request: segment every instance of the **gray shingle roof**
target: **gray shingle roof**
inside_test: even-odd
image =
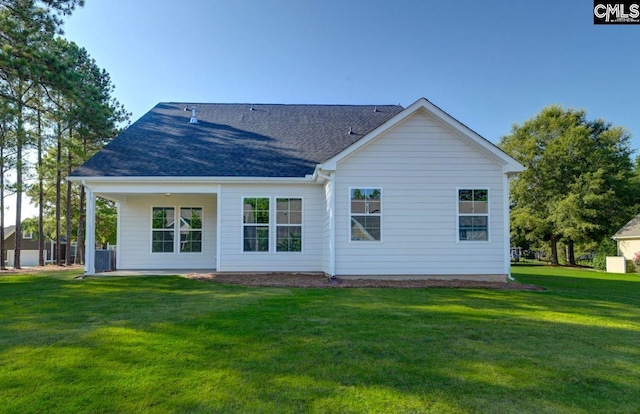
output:
[[[4,233],[6,239],[9,235],[9,234],[14,232],[15,230],[15,225],[10,225],[12,226],[4,227]]]
[[[195,177],[302,177],[313,172],[316,165],[331,158],[404,109],[398,105],[341,105],[211,104],[159,103],[70,175],[78,177],[135,177],[174,177],[178,176]],[[184,111],[187,106],[197,107],[198,124],[189,124],[191,111]]]
[[[632,219],[627,223],[611,237],[615,239],[621,238],[636,237],[640,238],[640,214]]]

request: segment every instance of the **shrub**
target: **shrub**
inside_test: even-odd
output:
[[[607,237],[602,240],[597,249],[593,259],[593,265],[595,269],[602,270],[606,270],[606,256],[613,256],[617,255],[617,243],[612,239]]]

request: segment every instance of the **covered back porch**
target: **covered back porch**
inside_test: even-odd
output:
[[[117,225],[117,242],[115,271],[108,274],[113,275],[176,274],[213,272],[219,267],[220,229],[219,204],[220,186],[204,183],[185,184],[176,182],[160,184],[139,179],[123,185],[121,181],[117,184],[101,181],[89,183],[83,182],[87,196],[87,214],[85,275],[96,275],[96,197],[104,198],[115,202],[118,210]]]

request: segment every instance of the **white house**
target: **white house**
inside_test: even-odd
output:
[[[117,269],[215,269],[219,272],[321,272],[342,277],[461,278],[504,281],[510,271],[509,242],[509,178],[524,169],[518,162],[423,97],[405,109],[400,106],[342,105],[158,104],[70,176],[70,180],[84,184],[87,192],[87,246],[94,246],[95,196],[103,197],[118,202]],[[93,253],[87,253],[86,273],[95,273]]]
[[[640,253],[640,214],[632,219],[616,232],[612,237],[617,243],[618,251],[618,255],[623,257],[627,261],[634,260],[636,254]],[[621,268],[626,270],[626,264]]]

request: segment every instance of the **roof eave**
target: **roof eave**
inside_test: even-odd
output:
[[[314,183],[314,179],[313,175],[307,175],[304,177],[239,177],[196,176],[192,177],[182,176],[72,176],[67,178],[68,181],[78,183],[92,182],[111,183],[158,183],[162,182],[175,183],[210,183],[214,184],[229,183]]]
[[[640,234],[636,235],[631,235],[623,236],[613,235],[611,238],[614,240],[621,240],[636,239],[640,239]]]

